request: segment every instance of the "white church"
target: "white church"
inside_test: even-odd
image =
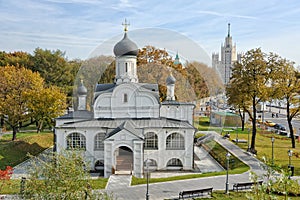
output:
[[[171,75],[166,79],[167,91],[167,97],[165,101],[160,102],[159,95],[158,84],[144,83],[139,83],[137,72],[137,58],[138,48],[136,44],[128,38],[126,25],[123,39],[115,45],[113,51],[115,55],[116,69],[114,82],[110,84],[96,84],[94,92],[94,101],[92,111],[88,111],[86,104],[87,91],[82,81],[77,89],[78,105],[77,110],[60,117],[56,119],[55,132],[55,149],[58,153],[63,150],[80,149],[84,154],[85,158],[90,165],[91,170],[103,171],[104,177],[107,177],[120,171],[127,172],[137,177],[142,177],[147,164],[151,170],[193,170],[194,156],[194,150],[193,146],[194,136],[196,130],[193,126],[193,118],[194,104],[178,102],[175,99],[175,78]]]

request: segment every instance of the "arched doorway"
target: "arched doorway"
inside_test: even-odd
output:
[[[133,170],[133,153],[131,149],[125,146],[121,146],[115,150],[115,174],[131,174]]]

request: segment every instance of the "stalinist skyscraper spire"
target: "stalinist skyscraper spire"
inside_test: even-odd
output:
[[[229,83],[232,72],[233,63],[239,60],[240,58],[240,54],[237,54],[236,51],[236,45],[232,43],[232,37],[230,33],[230,23],[228,23],[228,33],[226,38],[225,36],[225,43],[221,45],[221,60],[219,60],[219,53],[213,53],[212,56],[212,67],[216,68],[220,75],[225,85]]]

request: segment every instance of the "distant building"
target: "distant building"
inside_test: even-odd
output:
[[[177,102],[175,99],[175,87],[176,79],[172,74],[166,79],[167,93],[166,101],[160,102],[158,84],[142,83],[138,82],[137,69],[137,58],[138,48],[136,44],[130,40],[127,34],[127,27],[125,22],[125,31],[123,39],[114,46],[114,50],[116,66],[115,79],[113,83],[107,84],[98,84],[95,86],[93,108],[92,112],[87,110],[86,103],[87,90],[82,81],[77,90],[78,106],[75,111],[60,117],[56,119],[55,134],[55,143],[56,151],[60,152],[65,149],[80,149],[93,170],[103,171],[105,177],[109,177],[112,174],[123,171],[131,173],[137,177],[142,177],[144,173],[145,162],[148,160],[152,170],[192,170],[194,153],[193,146],[194,135],[196,130],[193,126],[193,112],[195,105],[190,103]],[[179,62],[178,54],[175,62]]]
[[[240,61],[241,57],[241,54],[237,54],[236,49],[236,44],[232,45],[232,37],[230,34],[230,22],[228,25],[228,34],[225,38],[225,43],[221,45],[221,58],[219,57],[219,53],[213,53],[212,56],[212,67],[216,69],[219,73],[221,77],[223,82],[225,85],[229,83],[231,75],[232,75],[232,67],[234,62],[239,61]]]

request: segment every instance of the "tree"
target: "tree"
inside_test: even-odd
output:
[[[63,89],[66,94],[72,94],[73,85],[76,73],[77,72],[81,62],[77,61],[73,61],[69,63],[65,57],[65,53],[59,50],[54,51],[48,50],[44,50],[40,48],[36,48],[31,59],[33,64],[32,66],[28,66],[28,68],[35,72],[39,72],[42,78],[44,78],[46,86],[54,85],[59,87]]]
[[[29,173],[29,177],[26,179],[24,191],[23,190],[22,194],[25,199],[63,199],[67,200],[80,199],[112,199],[111,195],[104,193],[93,191],[91,185],[91,179],[88,168],[87,170],[85,166],[88,166],[83,157],[84,152],[80,152],[73,150],[69,150],[59,153],[53,153],[46,155],[43,159],[37,158],[35,162],[33,162]]]
[[[238,111],[241,121],[242,127],[242,131],[244,130],[245,122],[245,114],[248,107],[249,109],[251,103],[247,94],[243,93],[242,92],[238,82],[240,80],[238,79],[232,79],[232,80],[231,84],[227,85],[226,88],[226,96],[228,97],[227,102],[228,104],[232,106]]]
[[[28,104],[28,108],[32,114],[31,116],[35,121],[37,125],[37,130],[38,134],[42,129],[45,121],[51,123],[53,119],[63,114],[66,108],[66,96],[65,94],[61,92],[59,88],[55,86],[51,86],[47,88],[41,88],[41,90],[40,91],[36,91],[36,93],[37,94],[29,96],[30,100]]]
[[[241,99],[246,102],[250,102],[250,107],[243,107],[247,113],[252,121],[252,134],[250,150],[251,152],[256,153],[255,147],[256,131],[256,107],[260,101],[264,101],[267,97],[269,89],[267,84],[270,79],[269,69],[266,60],[266,56],[259,47],[258,49],[248,50],[242,57],[240,62],[235,62],[232,72],[232,78],[229,84],[228,88],[239,88],[238,93],[246,98]],[[229,98],[234,98],[234,92],[228,92]],[[240,102],[239,105],[243,105]]]
[[[290,133],[292,148],[295,148],[295,142],[294,131],[292,123],[293,118],[299,115],[300,111],[299,98],[300,84],[300,80],[296,75],[300,73],[295,70],[293,62],[286,60],[275,54],[271,54],[269,57],[270,63],[273,67],[272,79],[272,83],[271,83],[273,91],[272,97],[278,99],[285,100],[286,106],[287,115],[286,115]]]
[[[23,126],[25,122],[29,121],[31,114],[28,109],[29,100],[31,99],[31,96],[35,96],[36,92],[41,90],[43,86],[43,80],[38,73],[34,73],[30,70],[26,69],[23,67],[18,68],[13,66],[0,67],[0,114],[4,119],[7,124],[11,127],[13,131],[12,140],[15,140],[16,138],[17,129]]]

